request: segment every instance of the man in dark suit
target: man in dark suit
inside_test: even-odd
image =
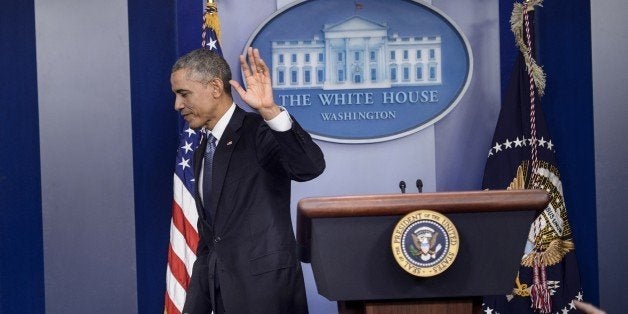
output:
[[[288,113],[274,102],[269,70],[256,49],[248,48],[248,62],[244,56],[239,56],[247,90],[231,79],[231,72],[225,60],[216,53],[202,49],[196,50],[180,58],[173,67],[171,77],[172,90],[176,95],[175,107],[189,124],[191,128],[204,130],[203,138],[194,158],[197,189],[196,205],[199,212],[198,227],[200,238],[197,254],[183,312],[188,313],[279,313],[307,313],[307,304],[301,267],[296,255],[296,246],[290,214],[290,180],[301,181],[311,180],[321,174],[325,167],[323,154],[311,138]],[[248,113],[234,105],[231,94],[232,86],[246,103],[260,114]]]

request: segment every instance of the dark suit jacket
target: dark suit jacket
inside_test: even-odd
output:
[[[308,134],[294,120],[290,131],[282,132],[272,131],[259,115],[237,108],[218,144],[213,158],[211,205],[213,220],[208,224],[200,197],[195,197],[199,216],[198,225],[200,240],[185,309],[190,313],[205,312],[204,305],[198,306],[199,312],[189,301],[195,299],[202,303],[212,302],[214,288],[208,287],[211,297],[201,288],[206,280],[211,286],[215,273],[226,313],[307,313],[307,305],[301,267],[296,255],[296,245],[291,221],[290,202],[291,180],[302,181],[313,179],[323,172],[325,165],[323,154]],[[198,184],[203,155],[207,140],[203,139],[194,159],[194,168]]]

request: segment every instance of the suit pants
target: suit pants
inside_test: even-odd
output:
[[[210,314],[213,309],[214,314],[221,314],[226,313],[224,307],[219,284],[217,278],[211,275],[215,269],[215,256],[210,256],[214,254],[198,256],[197,260],[194,265],[193,271],[193,275],[190,282],[187,293],[183,313],[186,314]]]

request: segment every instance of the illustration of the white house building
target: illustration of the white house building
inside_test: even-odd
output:
[[[388,26],[384,23],[377,23],[356,15],[336,24],[327,24],[323,26],[324,41],[316,36],[311,40],[284,41],[280,40],[272,41],[272,53],[273,87],[279,89],[321,88],[325,90],[339,89],[386,88],[397,86],[438,85],[442,83],[441,70],[441,36],[421,37],[401,37],[396,34],[388,37]]]

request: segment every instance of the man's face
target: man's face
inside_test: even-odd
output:
[[[218,103],[215,86],[212,83],[206,84],[192,80],[187,77],[188,69],[181,69],[171,74],[171,82],[172,90],[176,96],[174,108],[179,111],[182,116],[188,123],[191,128],[196,129],[201,127],[211,120],[217,118],[216,114]]]

